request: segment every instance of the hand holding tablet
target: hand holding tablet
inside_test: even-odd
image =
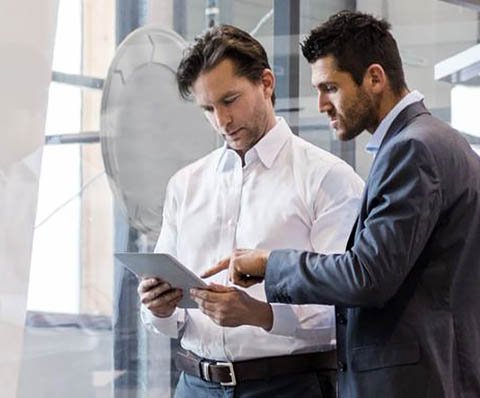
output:
[[[174,288],[182,289],[184,296],[177,306],[181,308],[196,308],[199,306],[191,298],[189,294],[189,288],[207,287],[207,284],[194,273],[183,265],[171,255],[164,253],[115,253],[115,257],[128,269],[140,278],[145,278],[152,277],[161,279],[167,282]]]

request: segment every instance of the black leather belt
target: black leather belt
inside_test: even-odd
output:
[[[337,366],[336,351],[321,352],[293,355],[261,358],[235,362],[213,361],[199,357],[189,351],[179,350],[175,356],[175,362],[178,369],[190,375],[198,377],[204,380],[220,384],[226,386],[233,386],[241,382],[252,380],[268,379],[279,376],[290,374],[297,374],[315,371],[319,371],[336,370]]]

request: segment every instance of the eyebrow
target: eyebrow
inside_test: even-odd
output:
[[[328,85],[338,85],[338,83],[334,81],[328,81],[324,82],[321,82],[316,85],[312,84],[313,88],[323,88]]]
[[[237,95],[240,95],[240,92],[232,90],[230,91],[228,91],[225,93],[218,99],[212,103],[208,104],[197,104],[202,108],[206,108],[211,107],[213,103],[218,102],[220,102],[226,99],[227,98]]]
[[[239,92],[234,90],[230,90],[232,91],[229,91],[223,95],[220,99],[220,101],[226,99],[224,98],[228,98],[239,94]]]

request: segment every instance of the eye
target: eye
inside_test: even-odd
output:
[[[331,84],[327,84],[322,87],[322,91],[326,92],[327,93],[335,93],[337,91],[337,87],[335,85]]]
[[[209,106],[206,106],[202,107],[204,112],[207,113],[212,113],[213,111],[213,107]]]
[[[230,105],[230,104],[234,103],[239,96],[240,95],[235,95],[233,96],[227,97],[223,99],[223,103],[226,105]]]

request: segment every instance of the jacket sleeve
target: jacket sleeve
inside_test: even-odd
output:
[[[268,301],[292,303],[317,303],[347,306],[381,306],[397,292],[421,254],[431,235],[440,214],[441,200],[440,180],[432,155],[421,141],[410,139],[394,144],[377,159],[370,175],[362,210],[366,215],[362,217],[362,223],[358,226],[353,245],[346,253],[329,255],[289,250],[273,251],[269,258],[265,278],[265,288]]]

